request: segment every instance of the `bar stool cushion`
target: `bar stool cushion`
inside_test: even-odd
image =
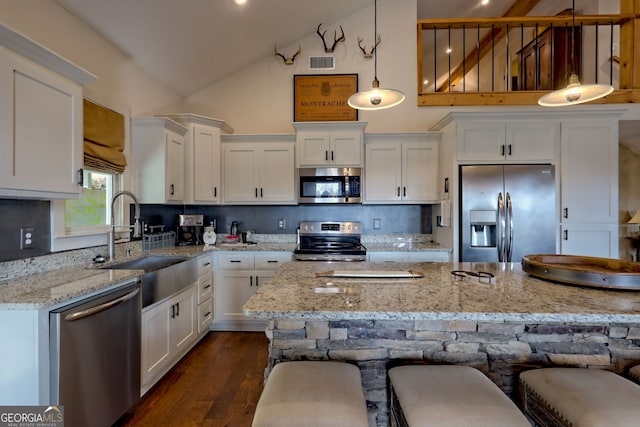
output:
[[[297,361],[279,363],[271,370],[255,411],[252,427],[368,427],[367,409],[363,391],[360,371],[358,367],[347,363],[324,361]]]
[[[595,369],[567,368],[544,368],[526,371],[520,374],[520,389],[525,413],[542,426],[555,426],[604,427],[627,427],[638,426],[640,421],[640,386],[612,372]]]
[[[640,383],[640,365],[638,365],[631,367],[629,370],[629,375],[634,382]]]
[[[472,426],[477,427],[530,427],[531,425],[510,398],[481,372],[471,367],[447,365],[413,365],[395,367],[389,370],[392,398],[392,425],[400,426],[421,427],[425,426],[452,427]]]

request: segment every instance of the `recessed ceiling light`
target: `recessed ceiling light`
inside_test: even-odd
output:
[[[246,4],[247,0],[235,0],[235,3],[238,5],[242,5]]]
[[[447,54],[449,54],[453,51],[452,50],[451,48],[447,48],[446,51]]]
[[[484,6],[489,4],[490,0],[481,0],[481,5],[483,5]]]

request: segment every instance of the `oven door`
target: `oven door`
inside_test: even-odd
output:
[[[299,195],[298,199],[298,203],[362,203],[360,168],[300,168],[298,172]]]

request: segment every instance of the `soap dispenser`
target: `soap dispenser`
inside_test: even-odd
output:
[[[214,245],[216,242],[217,236],[215,230],[215,221],[211,221],[209,226],[205,227],[203,238],[205,245]]]

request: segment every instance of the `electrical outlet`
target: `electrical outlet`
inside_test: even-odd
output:
[[[26,249],[35,248],[35,227],[24,227],[20,229],[20,250]]]
[[[284,230],[285,228],[285,219],[281,219],[283,218],[277,220],[277,229],[280,230]]]
[[[373,229],[381,229],[381,219],[373,219]]]

